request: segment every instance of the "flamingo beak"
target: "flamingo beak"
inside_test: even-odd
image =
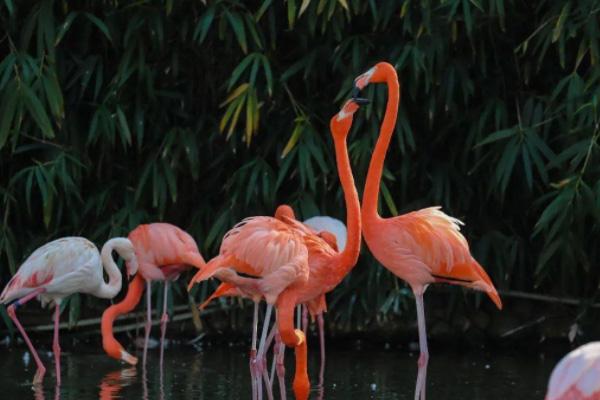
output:
[[[137,357],[133,356],[124,350],[121,350],[121,359],[131,365],[136,365],[138,361]]]
[[[356,103],[356,104],[360,106],[369,104],[371,99],[359,97],[361,89],[355,84],[355,85],[352,91],[352,101]]]

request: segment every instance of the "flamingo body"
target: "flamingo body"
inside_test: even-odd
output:
[[[600,342],[593,342],[582,346],[570,352],[557,364],[552,373],[550,378],[546,400],[600,400]]]

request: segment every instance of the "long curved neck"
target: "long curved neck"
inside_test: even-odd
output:
[[[346,247],[340,254],[341,259],[344,261],[342,270],[338,271],[345,276],[356,263],[360,254],[361,234],[360,205],[358,194],[355,185],[347,149],[346,141],[338,138],[334,135],[334,140],[336,159],[339,177],[344,195],[347,215],[346,217],[347,233],[348,235]]]
[[[396,122],[400,95],[399,84],[397,76],[394,70],[391,67],[388,71],[386,68],[386,82],[388,86],[388,100],[384,118],[380,130],[380,134],[370,161],[363,197],[362,213],[362,217],[364,221],[376,219],[380,218],[378,211],[378,201],[380,184],[386,153],[389,146]]]
[[[105,243],[101,251],[101,256],[103,267],[109,278],[108,283],[102,282],[101,285],[95,294],[97,297],[110,299],[116,296],[120,292],[122,285],[122,275],[112,256],[112,252],[117,249],[118,244],[123,240],[128,240],[123,238],[113,238]]]
[[[102,315],[101,326],[101,330],[104,348],[110,355],[110,351],[109,349],[111,345],[118,345],[119,349],[121,347],[115,339],[113,333],[113,324],[115,319],[119,316],[127,313],[133,310],[139,302],[144,291],[145,282],[141,275],[137,274],[130,283],[127,293],[121,302],[114,304],[106,309]]]

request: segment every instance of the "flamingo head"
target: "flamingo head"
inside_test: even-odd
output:
[[[133,245],[130,240],[124,239],[119,241],[115,244],[115,248],[117,252],[125,261],[126,265],[126,269],[128,278],[136,274],[138,269],[138,264],[137,259]]]
[[[136,365],[138,361],[137,357],[130,354],[113,338],[106,337],[105,339],[103,336],[103,345],[104,349],[109,356],[115,359],[123,361],[131,365]]]
[[[354,99],[354,98],[347,101],[339,112],[331,119],[330,124],[330,129],[334,138],[339,139],[345,140],[352,125],[353,118],[353,114],[360,108],[360,105],[368,103],[368,99]]]
[[[386,62],[379,62],[373,67],[364,73],[358,76],[354,81],[354,91],[353,98],[360,91],[364,89],[369,83],[381,83],[385,82],[390,74],[395,74],[395,69],[390,63]]]
[[[284,204],[279,206],[278,206],[275,212],[275,218],[279,220],[284,220],[284,218],[295,219],[295,214],[291,206]]]

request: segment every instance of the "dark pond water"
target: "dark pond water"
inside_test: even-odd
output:
[[[0,398],[7,399],[165,399],[250,399],[250,382],[247,357],[244,347],[210,347],[200,350],[189,347],[180,347],[166,350],[163,374],[158,367],[158,349],[150,352],[147,369],[126,367],[98,352],[92,353],[93,349],[85,348],[62,353],[63,385],[58,391],[54,386],[54,368],[51,352],[42,351],[41,356],[48,369],[43,387],[33,389],[30,383],[36,366],[24,348],[0,349]],[[543,399],[547,380],[556,359],[530,355],[498,353],[485,355],[472,351],[467,353],[433,350],[430,362],[427,391],[429,399]],[[311,399],[412,399],[414,381],[416,377],[416,355],[401,349],[358,350],[351,348],[334,348],[330,346],[323,393],[311,392]],[[313,351],[309,366],[314,384],[318,378],[318,351]],[[291,380],[292,365],[288,363],[287,381]],[[287,351],[287,361],[292,362],[291,352]],[[288,385],[288,399],[294,398]]]

